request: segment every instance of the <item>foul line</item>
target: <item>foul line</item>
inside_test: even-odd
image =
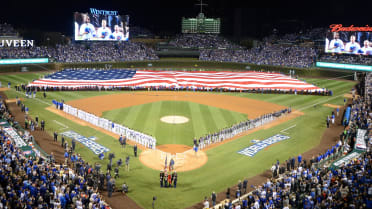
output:
[[[63,130],[69,128],[69,127],[62,123],[58,121],[54,120],[53,121],[59,125],[65,127],[61,129],[58,130]]]
[[[323,100],[319,102],[306,106],[302,108],[297,109],[296,111],[301,111],[309,108],[314,106],[315,105],[316,105],[327,102],[331,100],[335,99],[339,97],[343,97],[346,92],[343,93],[337,96],[330,96],[332,97],[325,100]]]
[[[49,106],[49,105],[53,105],[50,103],[48,103],[44,101],[37,98],[30,98],[36,100]],[[24,96],[24,93],[19,92],[14,90],[13,88],[12,91],[16,91],[15,92]]]
[[[281,132],[287,134],[289,133],[286,132],[285,131],[290,129],[294,127],[296,127],[297,124],[294,125],[280,131]]]

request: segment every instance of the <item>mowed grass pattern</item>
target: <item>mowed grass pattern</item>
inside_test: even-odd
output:
[[[162,101],[158,102],[150,103],[104,112],[102,117],[136,130],[154,136],[157,140],[157,145],[166,144],[183,144],[192,146],[194,136],[198,138],[209,133],[213,133],[224,128],[228,127],[248,119],[246,114],[239,113],[228,110],[196,103],[183,101]],[[171,124],[160,121],[161,117],[175,115],[187,117],[190,120],[186,123],[180,124]]]
[[[29,114],[33,117],[38,115],[40,119],[46,119],[46,130],[52,135],[53,131],[59,131],[63,128],[52,120],[58,121],[69,127],[65,130],[73,130],[86,137],[97,136],[97,142],[109,148],[111,152],[116,152],[116,159],[120,158],[124,159],[127,155],[131,156],[130,166],[131,170],[127,172],[120,168],[120,178],[116,179],[117,187],[125,181],[129,186],[128,196],[144,208],[151,208],[152,197],[157,195],[156,208],[169,209],[178,209],[188,207],[202,200],[206,196],[210,197],[212,191],[221,192],[232,186],[237,184],[238,180],[257,175],[270,168],[277,160],[283,162],[291,156],[296,156],[318,145],[322,136],[322,132],[326,129],[325,118],[333,109],[322,105],[327,104],[343,105],[343,94],[349,93],[355,82],[312,78],[306,80],[311,83],[315,83],[322,87],[332,89],[334,93],[332,97],[300,95],[272,94],[255,94],[225,93],[231,95],[267,101],[302,110],[304,115],[270,129],[258,131],[250,135],[235,140],[207,151],[208,161],[203,167],[195,170],[178,174],[178,187],[174,189],[165,189],[159,187],[159,171],[148,168],[142,165],[138,159],[133,157],[133,150],[130,146],[124,150],[119,146],[117,140],[94,129],[86,126],[81,126],[69,120],[49,112],[43,108],[50,106],[52,99],[69,101],[93,96],[118,93],[131,93],[118,91],[84,92],[47,92],[48,98],[43,100],[42,95],[37,94],[37,99],[25,99],[24,103],[31,109]],[[257,139],[261,140],[272,136],[293,125],[297,127],[286,131],[291,138],[260,151],[253,157],[247,157],[236,152],[251,145],[251,139]],[[0,75],[0,80],[4,86],[8,81],[12,81],[12,85],[36,79],[42,74],[29,74]],[[98,161],[105,168],[108,162],[107,158],[102,161],[87,148],[78,143],[77,152],[86,160],[93,164]],[[152,103],[148,114],[142,107],[138,112],[136,118],[143,114],[150,118],[160,113],[163,105],[159,103]],[[193,122],[192,130],[196,133],[207,131],[207,127]],[[190,113],[194,118],[201,114],[201,108],[191,108],[196,103],[189,103]],[[9,98],[24,97],[24,93],[17,93],[13,90],[5,92]],[[146,130],[154,129],[152,120],[143,121]],[[220,115],[226,120],[233,120],[234,116],[222,112]],[[141,119],[134,123],[141,123]],[[125,120],[121,115],[120,119]]]

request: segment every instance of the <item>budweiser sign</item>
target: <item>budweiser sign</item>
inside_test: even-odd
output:
[[[359,31],[363,32],[372,31],[372,27],[371,27],[367,25],[364,27],[354,27],[354,25],[352,25],[348,27],[343,27],[343,25],[341,24],[334,24],[330,25],[330,27],[332,32],[347,31]]]

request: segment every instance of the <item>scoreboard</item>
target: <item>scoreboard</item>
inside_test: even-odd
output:
[[[206,18],[204,22],[205,30],[208,33],[215,33],[219,34],[220,32],[220,18],[214,19],[210,18]]]
[[[202,33],[219,34],[220,32],[220,25],[221,21],[220,18],[206,18],[203,13],[201,13],[195,18],[182,18],[182,33]]]
[[[197,23],[197,19],[195,18],[182,18],[182,33],[197,33],[198,31]]]

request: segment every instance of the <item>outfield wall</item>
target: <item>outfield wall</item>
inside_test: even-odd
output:
[[[22,67],[26,67],[28,71],[45,71],[60,70],[64,68],[105,68],[107,64],[112,65],[112,68],[145,68],[150,69],[162,68],[162,70],[169,68],[183,70],[184,68],[201,70],[237,70],[241,71],[248,70],[255,70],[274,71],[278,72],[289,73],[289,70],[295,70],[297,75],[303,76],[320,77],[332,77],[330,78],[350,76],[344,79],[352,79],[353,72],[341,70],[318,68],[300,68],[277,66],[259,65],[243,63],[221,62],[215,62],[194,60],[174,59],[175,60],[168,59],[166,60],[143,61],[123,62],[110,62],[88,63],[56,63],[40,64],[18,65],[6,65],[0,66],[0,72],[22,72]]]

